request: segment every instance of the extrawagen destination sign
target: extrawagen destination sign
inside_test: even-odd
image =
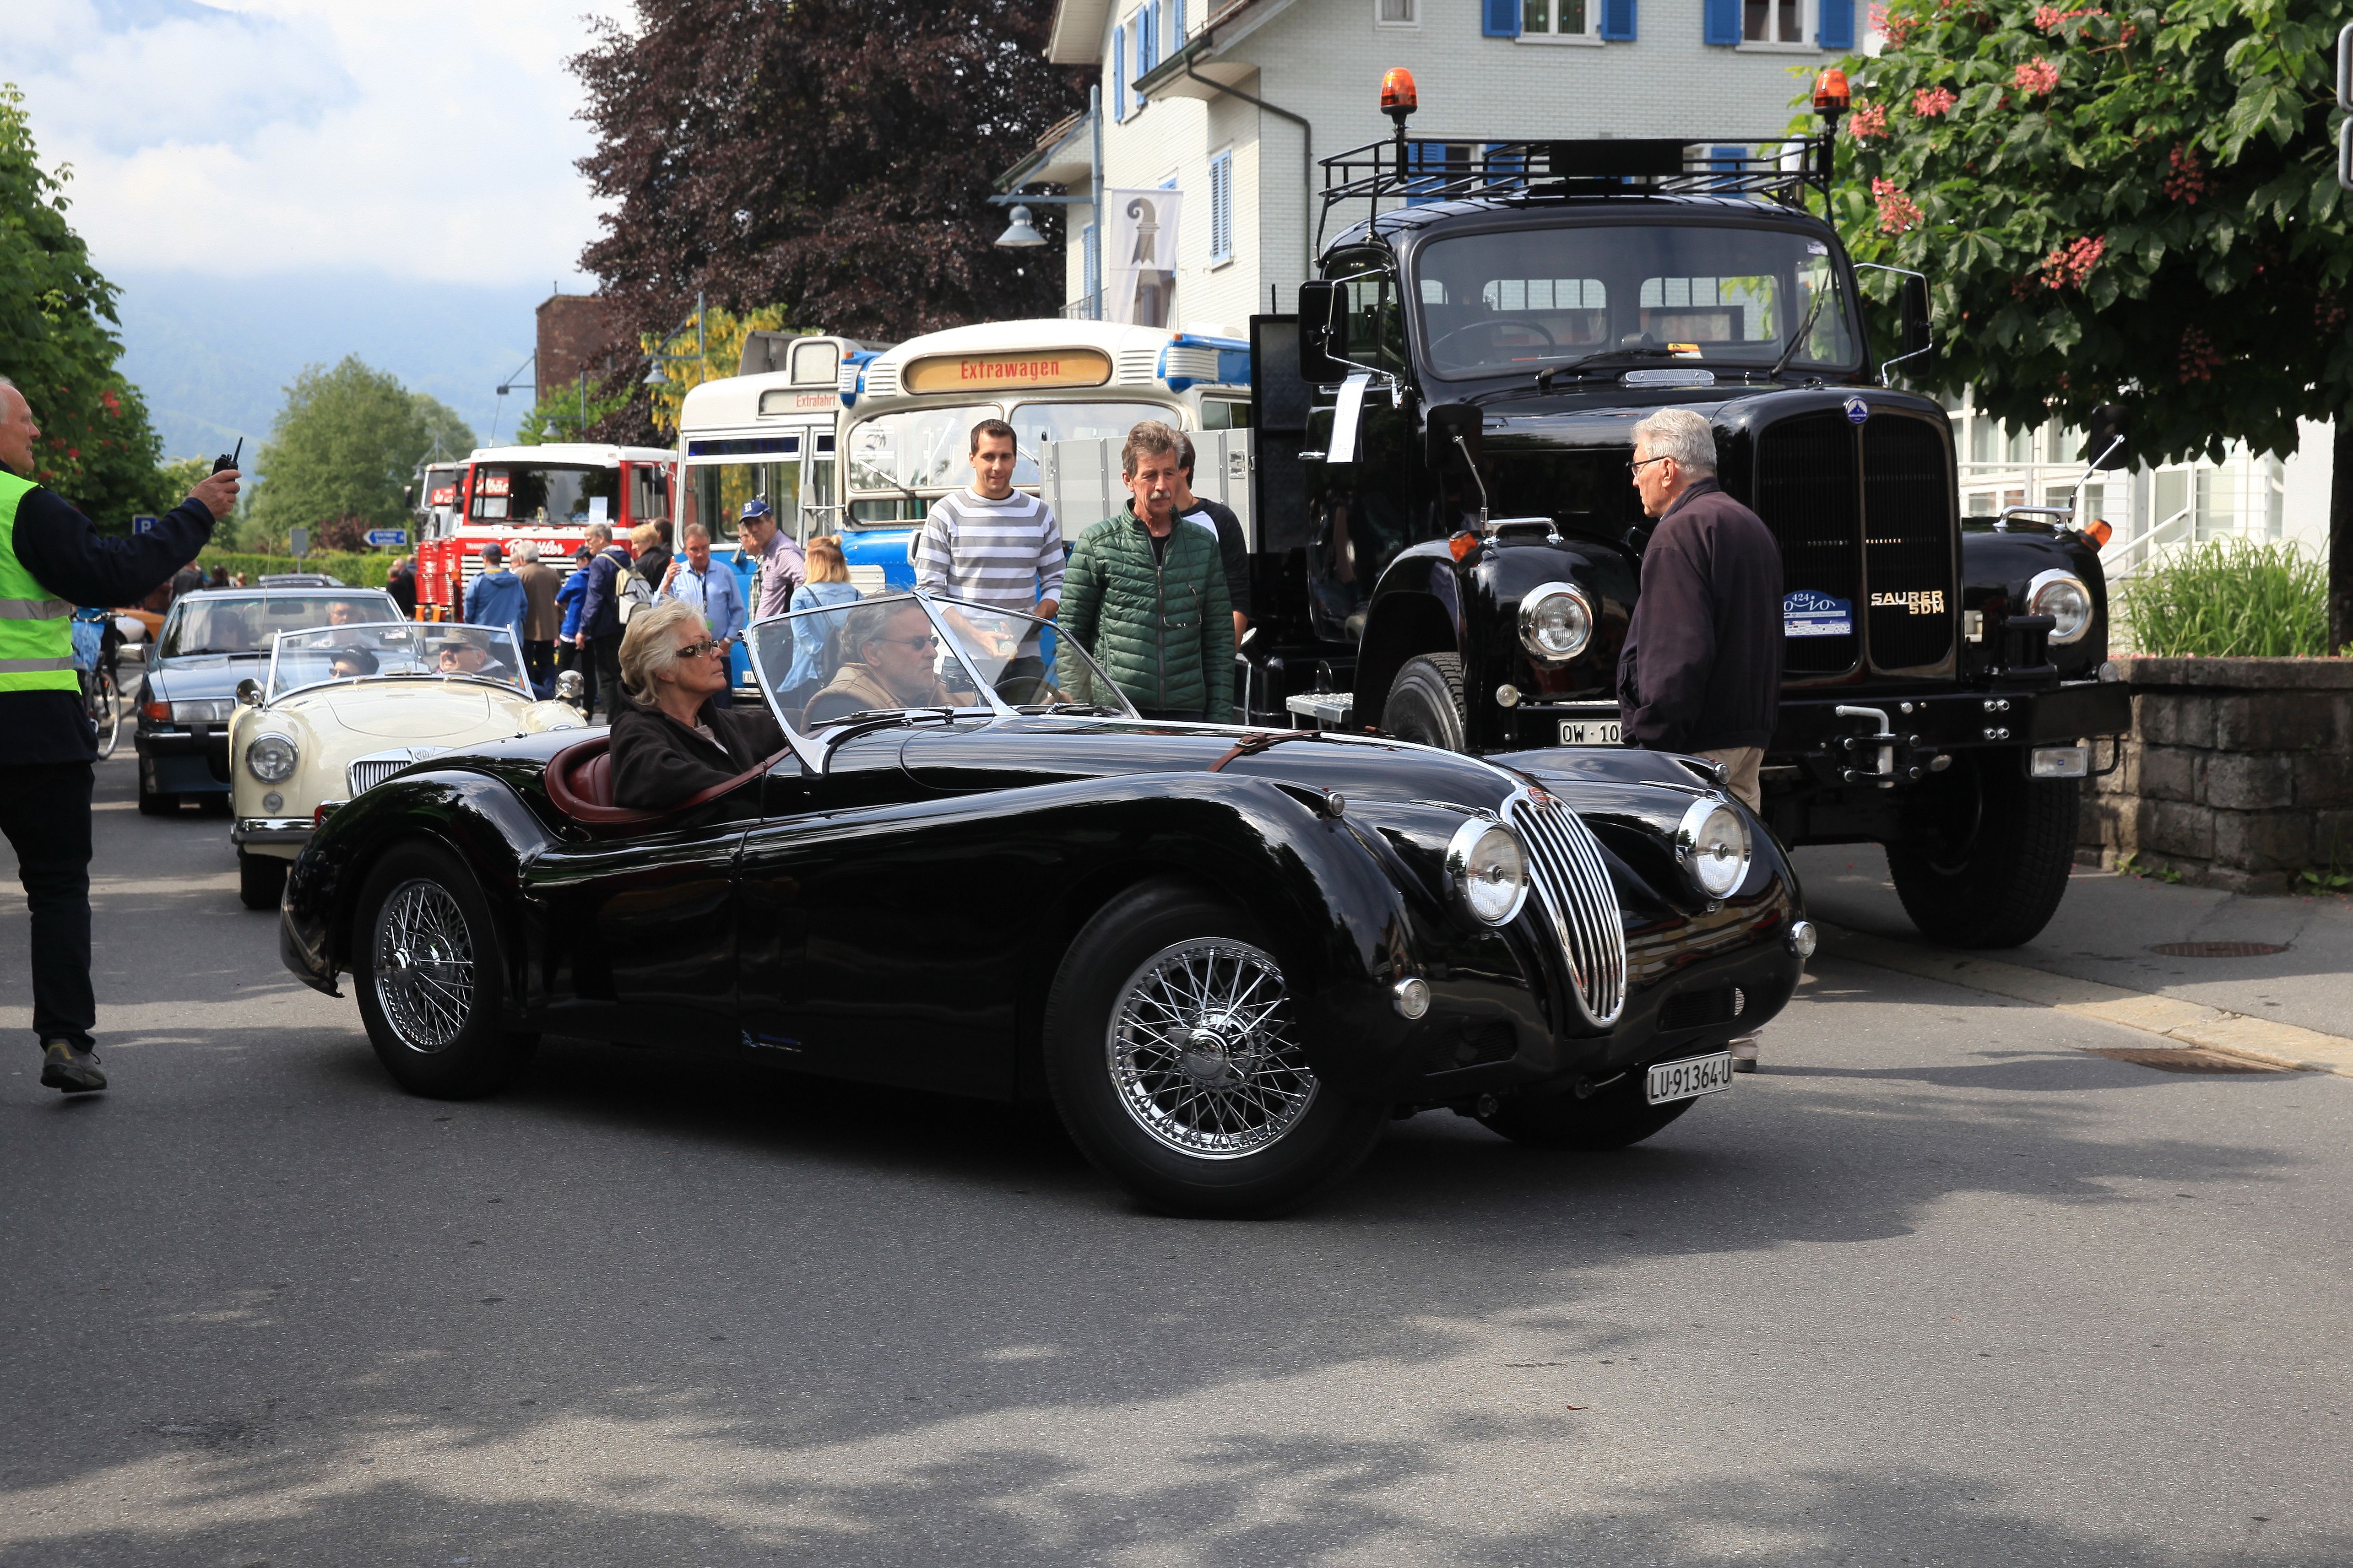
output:
[[[908,365],[901,383],[905,391],[918,395],[957,392],[993,387],[1082,387],[1103,385],[1112,378],[1112,360],[1107,353],[1092,348],[1061,351],[934,355],[916,360]]]

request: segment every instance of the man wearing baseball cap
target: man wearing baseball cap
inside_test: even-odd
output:
[[[520,644],[527,605],[522,581],[505,566],[503,547],[494,542],[481,545],[482,570],[466,591],[464,620],[470,624],[510,627]]]
[[[740,519],[741,551],[749,552],[755,568],[751,616],[754,621],[786,613],[794,594],[805,579],[806,566],[802,552],[779,530],[778,520],[767,500],[756,497],[744,503]]]

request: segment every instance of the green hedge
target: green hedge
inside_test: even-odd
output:
[[[385,586],[396,554],[381,552],[319,552],[299,561],[291,557],[221,551],[208,547],[200,552],[197,564],[207,572],[216,564],[233,574],[243,571],[250,583],[261,576],[306,571],[326,573],[353,586]]]

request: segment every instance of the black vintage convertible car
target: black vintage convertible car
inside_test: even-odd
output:
[[[348,971],[375,1052],[402,1086],[445,1098],[497,1090],[547,1032],[775,1060],[800,1071],[1005,1100],[1050,1099],[1076,1142],[1105,1173],[1164,1211],[1263,1214],[1295,1204],[1350,1172],[1397,1114],[1451,1105],[1512,1139],[1553,1149],[1614,1149],[1650,1136],[1731,1079],[1727,1043],[1787,1004],[1813,941],[1788,863],[1705,762],[1615,749],[1550,749],[1479,760],[1400,741],[1142,721],[1082,653],[1039,623],[971,605],[900,594],[754,626],[754,667],[790,745],[763,765],[659,815],[613,806],[604,733],[524,736],[414,764],[332,813],[295,863],[282,904],[282,954],[296,975],[330,995]]]

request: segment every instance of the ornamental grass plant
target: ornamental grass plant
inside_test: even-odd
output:
[[[2116,598],[2126,635],[2137,653],[2155,657],[2315,657],[2327,654],[2327,575],[2323,565],[2291,544],[2221,539],[2165,556],[2123,585]]]

